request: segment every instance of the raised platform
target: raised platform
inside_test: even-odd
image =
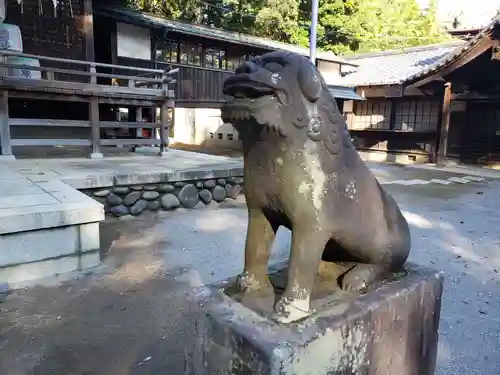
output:
[[[230,292],[234,280],[214,286],[197,288],[188,296],[193,320],[193,345],[186,359],[186,374],[193,375],[218,374],[331,375],[355,374],[360,375],[382,374],[413,375],[433,375],[435,371],[443,278],[439,272],[410,264],[407,268],[407,274],[397,276],[362,295],[336,290],[335,280],[323,280],[324,287],[317,287],[321,282],[316,283],[311,302],[315,312],[309,317],[296,323],[282,324],[276,322],[270,314],[245,307]],[[271,272],[271,280],[276,290],[280,290],[279,280],[283,276],[272,276],[282,272],[283,268]]]
[[[170,150],[163,156],[143,154],[95,159],[74,158],[62,159],[24,159],[0,161],[0,280],[15,284],[55,274],[84,269],[99,264],[99,222],[105,219],[104,207],[110,207],[106,200],[92,194],[99,189],[115,190],[131,187],[145,192],[133,192],[138,196],[133,203],[139,201],[141,195],[157,196],[155,208],[159,209],[161,195],[151,190],[152,185],[173,182],[211,180],[218,193],[224,192],[223,197],[230,196],[230,188],[240,184],[234,181],[230,186],[229,178],[243,175],[243,164],[241,160],[177,150]],[[188,205],[198,202],[198,190],[186,188],[177,201],[178,206],[185,201]],[[125,197],[115,193],[114,198],[123,201]],[[164,199],[164,209],[172,200]],[[146,201],[140,201],[141,205],[146,206]],[[196,195],[196,202],[190,197]],[[177,195],[180,188],[175,187]],[[136,213],[141,207],[136,207]]]
[[[140,153],[130,156],[106,157],[102,159],[71,158],[65,159],[20,159],[7,163],[13,170],[25,176],[32,176],[37,174],[43,179],[49,178],[58,179],[78,190],[90,189],[139,184],[144,184],[201,179],[222,178],[234,176],[243,176],[243,160],[221,156],[217,156],[193,152],[170,149],[164,156],[159,157],[152,153]]]
[[[99,264],[100,260],[99,249],[99,222],[104,219],[103,206],[97,202],[62,182],[36,173],[30,174],[23,174],[5,164],[0,164],[0,280],[15,284],[59,273],[83,269]]]

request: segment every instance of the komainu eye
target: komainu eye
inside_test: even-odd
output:
[[[264,66],[265,69],[272,72],[279,72],[282,70],[283,66],[283,65],[275,61],[268,61]]]

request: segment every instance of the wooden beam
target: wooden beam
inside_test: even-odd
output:
[[[114,121],[101,121],[100,123],[100,127],[103,128],[153,128],[157,129],[161,127],[161,123],[157,122],[152,123],[148,122],[136,122]]]
[[[436,166],[444,166],[446,161],[446,153],[447,151],[451,112],[451,106],[452,86],[450,82],[449,82],[444,85],[444,90],[442,106],[442,114],[440,124],[439,142],[436,157]]]
[[[8,92],[5,90],[1,90],[0,95],[0,156],[12,157],[12,153],[10,129],[9,123],[8,100]]]
[[[456,60],[450,63],[439,69],[434,73],[420,80],[418,80],[410,86],[417,87],[417,88],[425,85],[433,81],[440,80],[444,80],[444,77],[449,74],[473,60],[480,55],[488,50],[494,46],[496,42],[490,38],[486,38],[486,39],[465,53],[460,57]]]
[[[103,156],[100,150],[100,135],[99,112],[99,105],[98,98],[92,97],[89,104],[89,117],[92,128],[92,152],[89,158],[102,158]]]
[[[40,119],[22,118],[13,118],[9,119],[9,126],[25,126],[48,127],[89,127],[91,126],[89,121],[69,120]]]
[[[34,138],[32,139],[12,139],[12,145],[15,146],[91,146],[91,141],[87,139],[38,139]]]
[[[464,93],[458,93],[452,94],[452,100],[463,101],[500,101],[500,93],[484,94],[475,93],[471,92],[468,92]]]
[[[84,10],[83,29],[85,41],[85,57],[86,61],[91,61],[91,62],[95,61],[94,36],[93,16],[92,5],[92,0],[84,0]]]
[[[140,138],[136,139],[122,138],[117,138],[113,139],[101,139],[100,144],[104,146],[123,145],[154,145],[158,143],[158,140],[154,138]]]

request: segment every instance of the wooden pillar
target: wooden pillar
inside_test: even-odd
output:
[[[444,90],[442,106],[442,111],[440,125],[439,141],[436,156],[436,166],[444,166],[446,161],[446,157],[448,142],[449,131],[450,123],[451,105],[452,87],[451,82],[447,82],[444,86]]]
[[[160,109],[160,126],[159,130],[160,136],[160,156],[165,154],[168,149],[169,145],[169,140],[168,136],[169,130],[169,109],[173,108],[174,104],[173,99],[173,91],[169,89],[168,84],[171,80],[165,72],[162,76],[163,84],[163,92],[164,98],[161,104]]]
[[[8,105],[8,94],[7,90],[2,90],[0,93],[0,160],[5,159],[14,159],[14,156],[12,154],[11,140],[9,120]]]
[[[84,0],[84,17],[83,28],[85,44],[85,57],[86,61],[95,62],[94,36],[93,15],[92,4],[92,0]]]
[[[160,108],[160,127],[159,131],[160,139],[160,155],[164,153],[166,148],[168,149],[169,144],[168,133],[168,114],[169,108],[167,102],[164,102]]]
[[[99,110],[99,105],[97,97],[91,97],[89,105],[89,116],[91,125],[92,141],[92,152],[90,156],[91,159],[97,158],[95,159],[103,158],[103,154],[101,153],[100,146],[100,133]]]

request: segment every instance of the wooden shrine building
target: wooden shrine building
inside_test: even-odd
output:
[[[124,8],[109,6],[107,1],[87,0],[66,0],[55,3],[51,0],[0,0],[0,89],[0,156],[10,157],[32,147],[55,146],[84,146],[95,157],[101,157],[100,146],[129,145],[168,145],[169,136],[184,143],[223,142],[238,144],[237,134],[231,125],[221,123],[219,109],[222,102],[222,82],[240,62],[253,56],[276,50],[292,51],[308,56],[308,49],[241,34],[169,20]],[[338,82],[343,65],[355,66],[356,62],[348,62],[329,53],[319,52],[318,66],[338,97],[340,105],[344,99],[363,99],[356,95],[353,88],[342,87]]]
[[[176,77],[175,92],[175,107],[173,115],[173,128],[171,134],[174,140],[190,144],[209,143],[219,145],[239,147],[238,134],[232,126],[222,123],[219,109],[223,101],[222,86],[223,82],[241,62],[269,51],[289,51],[308,56],[310,50],[299,47],[249,35],[175,21],[128,9],[114,6],[95,6],[94,11],[96,61],[105,63],[155,69],[165,69],[169,67],[180,69]],[[356,63],[342,59],[329,52],[318,52],[317,57],[317,66],[341,103],[346,99],[362,100],[352,88],[339,85],[340,73],[344,66],[356,66]]]

